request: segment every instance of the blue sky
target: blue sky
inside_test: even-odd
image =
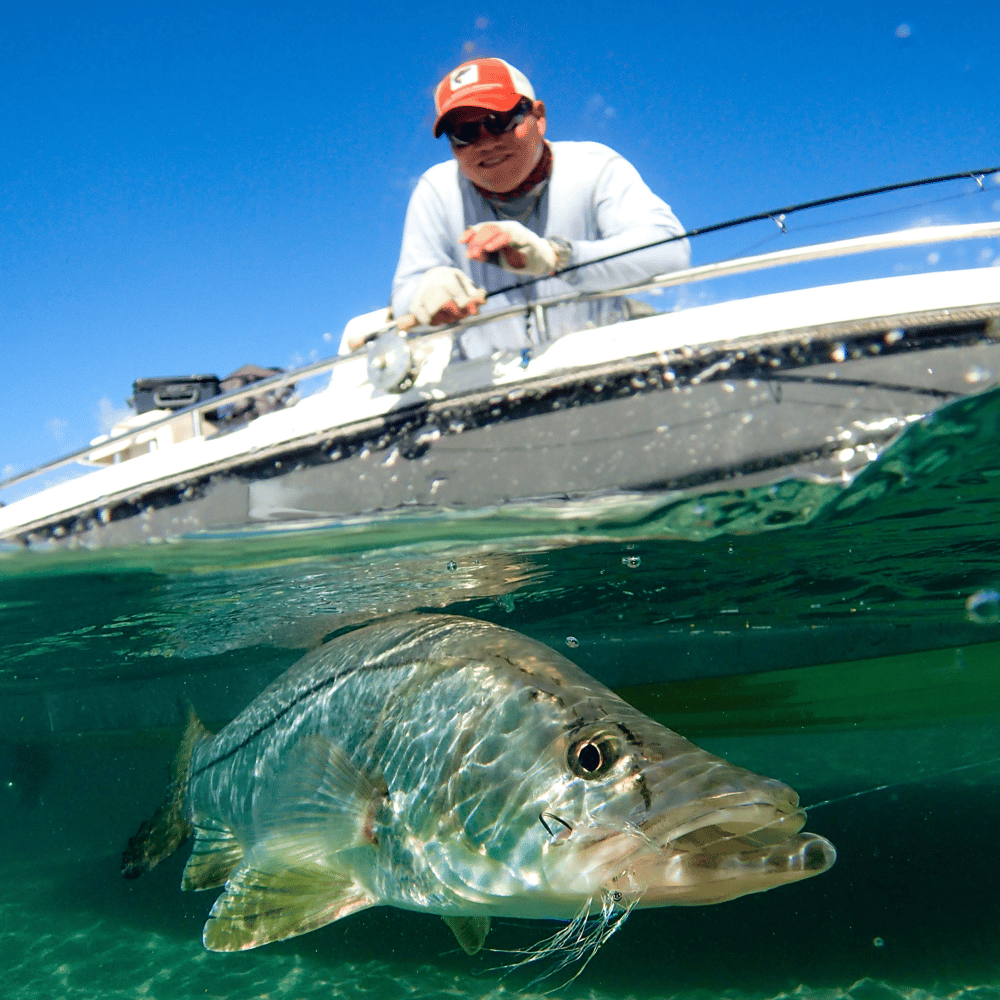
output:
[[[136,377],[201,372],[223,375],[244,363],[285,366],[334,353],[346,319],[386,303],[409,190],[421,171],[449,154],[430,134],[432,89],[440,77],[469,54],[503,56],[525,71],[549,109],[549,138],[602,140],[628,157],[689,228],[856,188],[1000,163],[1000,79],[996,63],[1000,7],[935,3],[489,4],[444,3],[365,5],[257,2],[78,3],[4,4],[0,51],[0,337],[6,369],[1,471],[24,469],[88,442],[111,411],[122,409]],[[957,221],[1000,216],[1000,186],[976,200],[970,191],[927,216]],[[777,238],[768,228],[695,244],[699,264]]]

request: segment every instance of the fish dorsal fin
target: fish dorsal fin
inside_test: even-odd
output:
[[[216,902],[204,927],[203,941],[206,948],[213,951],[240,951],[303,934],[376,904],[376,900],[350,877],[326,865],[304,864],[297,867],[266,871],[244,866],[237,871],[227,884],[226,890]]]
[[[443,920],[453,932],[458,942],[465,952],[470,955],[474,954],[481,949],[490,930],[490,916],[444,916]]]
[[[232,872],[243,860],[244,852],[243,847],[226,824],[219,820],[209,817],[196,816],[194,820],[195,840],[190,857],[184,869],[181,886],[182,890],[205,890],[224,885]]]
[[[296,857],[308,860],[373,842],[372,822],[376,813],[387,797],[387,787],[381,775],[365,775],[350,759],[340,746],[323,734],[310,734],[282,753],[262,781],[263,792],[254,805],[254,825],[258,844],[268,855],[280,855],[293,864]]]

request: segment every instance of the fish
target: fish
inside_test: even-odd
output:
[[[379,904],[440,915],[469,955],[483,948],[493,918],[549,918],[570,922],[546,947],[551,951],[585,940],[596,948],[634,908],[718,903],[818,875],[835,863],[836,849],[823,836],[802,832],[806,817],[792,788],[716,757],[635,709],[555,650],[518,632],[484,621],[444,614],[407,614],[378,621],[338,636],[305,655],[214,736],[206,731],[192,708],[174,763],[165,802],[128,842],[120,869],[126,878],[139,877],[194,837],[180,886],[184,890],[222,889],[204,925],[203,942],[209,951],[241,951],[300,935]],[[593,917],[600,923],[596,934],[583,931]]]

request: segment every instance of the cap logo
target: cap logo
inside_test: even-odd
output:
[[[478,65],[472,64],[458,68],[450,74],[450,84],[452,92],[462,87],[477,83],[479,79]]]

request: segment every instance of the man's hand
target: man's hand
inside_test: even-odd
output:
[[[455,322],[467,316],[476,314],[480,305],[485,301],[486,292],[475,285],[470,278],[457,268],[438,265],[424,273],[409,306],[409,310],[421,325],[440,325]]]
[[[538,236],[522,224],[515,221],[502,221],[475,224],[467,229],[459,239],[466,244],[468,257],[475,260],[495,262],[505,270],[514,274],[540,276],[551,274],[556,269],[557,253],[551,242]]]

